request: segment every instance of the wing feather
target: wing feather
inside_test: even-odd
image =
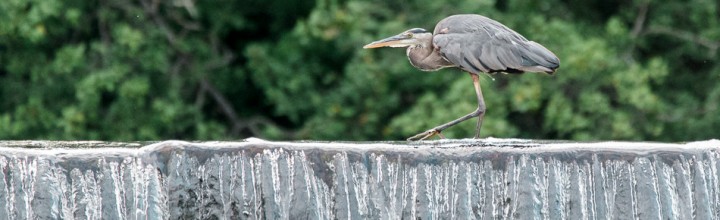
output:
[[[454,15],[440,21],[435,28],[433,40],[433,44],[448,61],[455,64],[460,68],[473,73],[486,72],[543,72],[552,73],[559,65],[559,59],[550,51],[541,45],[528,40],[521,35],[496,21],[479,15]]]

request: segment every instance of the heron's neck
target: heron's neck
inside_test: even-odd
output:
[[[446,60],[440,56],[439,52],[435,51],[429,39],[428,42],[423,42],[423,44],[408,47],[406,52],[411,64],[415,67],[421,70],[426,71],[432,71],[436,70],[452,65]]]

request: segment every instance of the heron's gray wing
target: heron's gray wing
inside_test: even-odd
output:
[[[559,59],[551,52],[539,44],[529,41],[519,34],[496,21],[479,15],[455,15],[444,19],[436,25],[433,40],[433,44],[448,61],[467,71],[476,73],[483,72],[508,72],[512,73],[531,72],[543,72],[552,73],[559,65]]]

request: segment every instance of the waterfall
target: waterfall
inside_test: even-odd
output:
[[[15,219],[692,219],[720,219],[720,153],[720,140],[674,144],[635,142],[606,142],[586,143],[508,139],[448,140],[421,142],[273,142],[253,138],[238,142],[195,142],[169,141],[145,144],[139,143],[6,141],[0,141],[0,218]]]

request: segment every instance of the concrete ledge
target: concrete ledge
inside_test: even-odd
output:
[[[165,219],[191,218],[248,219],[397,219],[556,218],[576,219],[583,218],[720,219],[720,140],[675,144],[636,142],[608,142],[586,143],[506,139],[448,140],[421,142],[272,142],[252,138],[241,142],[193,142],[171,141],[151,143],[0,141],[0,215],[12,218]]]

